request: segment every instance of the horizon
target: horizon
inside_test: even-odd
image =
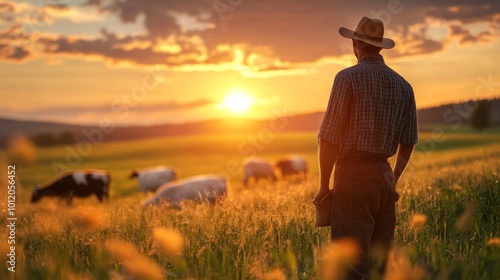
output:
[[[117,124],[116,127],[148,127],[168,125],[181,125],[198,124],[207,122],[228,121],[236,121],[240,120],[245,121],[267,121],[274,118],[291,117],[318,114],[324,114],[325,111],[321,111],[317,110],[318,111],[287,113],[277,116],[277,115],[266,118],[267,117],[258,118],[254,118],[250,116],[230,116],[215,118],[200,119],[191,121],[179,122],[140,123],[138,124],[133,123]],[[7,116],[3,116],[0,112],[0,120],[14,121],[19,122],[37,122],[42,123],[63,125],[76,126],[99,126],[99,123],[89,123],[67,122],[55,120],[33,119],[14,118]],[[469,102],[477,102],[481,100],[464,100],[466,101],[461,101],[422,108],[418,108],[416,111],[431,110],[447,106],[450,106],[458,104],[463,104]],[[500,96],[499,97],[495,97],[485,100],[496,101],[500,100]]]
[[[337,72],[356,63],[350,40],[341,37],[336,30],[342,26],[353,29],[363,15],[381,18],[385,26],[385,36],[396,40],[396,48],[381,52],[388,66],[400,73],[413,86],[418,110],[474,100],[500,98],[500,70],[495,63],[500,57],[500,4],[493,1],[480,1],[473,4],[455,4],[452,0],[429,4],[395,0],[374,2],[365,0],[353,3],[321,0],[314,3],[280,0],[270,4],[264,1],[241,1],[231,7],[217,6],[214,1],[204,0],[195,5],[190,3],[125,2],[79,1],[66,5],[35,4],[28,1],[7,1],[0,5],[4,16],[0,17],[0,80],[2,85],[0,117],[9,119],[89,125],[108,119],[118,126],[143,126],[190,123],[222,119],[271,119],[277,111],[292,115],[323,112],[326,108],[333,80]]]

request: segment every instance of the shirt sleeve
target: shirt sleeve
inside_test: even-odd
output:
[[[414,96],[412,91],[412,96],[410,104],[409,102],[409,107],[407,111],[408,113],[404,122],[403,130],[400,141],[401,144],[412,144],[414,145],[418,143],[418,127],[417,120],[416,105]]]
[[[343,72],[339,72],[335,77],[334,82],[329,100],[328,106],[326,111],[319,131],[318,138],[338,145],[342,144],[347,128],[349,105],[352,98],[352,85],[349,79]]]

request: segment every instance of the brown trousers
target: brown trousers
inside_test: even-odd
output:
[[[348,274],[347,279],[379,279],[384,272],[388,250],[394,237],[396,215],[395,210],[395,203],[397,199],[394,182],[394,176],[389,163],[387,159],[375,156],[356,156],[339,159],[336,164],[334,174],[334,186],[333,190],[331,234],[332,241],[347,237],[355,239],[360,245],[361,251],[356,265]]]

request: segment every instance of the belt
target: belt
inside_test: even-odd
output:
[[[337,163],[341,164],[344,163],[389,163],[388,159],[385,155],[372,153],[361,151],[353,151],[341,156],[342,157],[338,158]]]

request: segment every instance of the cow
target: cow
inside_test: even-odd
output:
[[[173,168],[165,166],[156,166],[158,167],[153,167],[134,170],[131,174],[129,179],[138,178],[139,188],[143,194],[147,194],[149,191],[154,192],[162,185],[168,182],[175,181],[179,178],[177,170]]]
[[[299,156],[289,156],[284,158],[278,159],[276,164],[276,168],[280,170],[281,173],[283,178],[290,176],[299,175],[303,175],[305,180],[306,178],[307,180],[308,167],[307,162],[303,157]]]
[[[219,199],[223,198],[227,195],[228,187],[228,182],[225,177],[213,175],[200,175],[181,180],[164,184],[154,193],[152,197],[143,203],[143,208],[153,205],[160,205],[166,203],[170,203],[170,205],[176,208],[180,208],[183,201],[193,201],[214,203]]]
[[[274,170],[273,166],[268,160],[259,158],[249,158],[244,161],[244,178],[243,182],[245,186],[248,186],[250,179],[254,178],[256,182],[260,179],[269,179],[273,182],[277,180]]]
[[[109,199],[110,174],[106,171],[102,170],[81,170],[68,172],[61,175],[54,180],[41,186],[35,185],[30,203],[38,202],[42,197],[49,196],[55,196],[59,197],[61,202],[64,198],[68,204],[71,204],[73,197],[86,197],[95,194],[101,203],[104,198]]]

